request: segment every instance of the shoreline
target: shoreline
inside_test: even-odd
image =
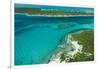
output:
[[[69,60],[69,58],[74,58],[74,56],[76,53],[81,52],[82,48],[82,45],[80,45],[79,46],[78,41],[70,41],[70,36],[68,34],[68,40],[69,38],[68,42],[69,40],[71,44],[72,43],[74,46],[74,48],[71,46],[67,46],[67,50],[66,47],[65,48],[59,47],[58,46],[58,50],[57,48],[50,59],[50,63],[49,61],[48,64],[54,64],[52,63],[56,64],[61,63],[67,63],[65,61],[61,62],[60,57],[61,57],[61,53],[62,55],[66,50],[68,55],[66,55],[71,57],[67,58],[65,59],[68,60]],[[73,51],[69,51],[68,49],[72,49],[72,48],[75,49],[76,49],[76,50],[72,52]],[[81,47],[80,48],[80,46],[81,46]],[[79,50],[80,50],[81,51],[79,51]]]
[[[41,16],[46,17],[80,17],[80,16],[84,17],[91,16],[95,16],[93,15],[44,15],[36,14],[32,15],[34,14],[31,15],[27,13],[14,13],[16,14],[20,14],[28,16],[38,16],[43,17]]]
[[[67,42],[67,45],[64,47],[61,46],[64,45],[66,43],[58,45],[58,48],[54,52],[49,60],[48,64],[51,64],[54,63],[54,64],[58,64],[58,63],[66,63],[71,61],[69,61],[71,57],[71,59],[74,59],[75,55],[79,53],[83,54],[82,53],[85,53],[86,55],[92,55],[91,53],[87,53],[82,51],[83,50],[83,45],[79,44],[78,41],[72,39],[73,36],[72,36],[73,34],[78,34],[78,33],[81,33],[81,32],[88,31],[88,30],[81,30],[73,33],[70,33],[64,37],[64,39]],[[65,52],[67,52],[67,54],[65,55],[70,56],[68,58],[65,58],[65,60],[61,62],[61,55],[66,53]],[[72,44],[72,46],[68,45],[68,44]],[[73,49],[74,51],[71,50]],[[90,32],[91,30],[89,30]],[[67,36],[67,39],[66,39]],[[68,48],[70,48],[68,49]],[[66,40],[67,40],[67,41]],[[69,47],[68,46],[69,46]]]

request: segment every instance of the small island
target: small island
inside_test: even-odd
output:
[[[80,12],[71,12],[65,11],[51,10],[43,10],[39,8],[15,8],[15,13],[23,13],[29,15],[43,16],[60,16],[58,17],[63,16],[93,16],[95,14],[91,12],[92,13]]]
[[[67,36],[65,36],[64,41],[64,43],[59,46],[60,48],[59,47],[59,52],[54,53],[50,59],[48,63],[60,63],[73,62],[88,61],[93,61],[94,59],[94,32],[91,30],[84,30],[86,31],[81,31],[74,33],[72,33]]]

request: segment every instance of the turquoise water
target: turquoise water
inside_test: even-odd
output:
[[[79,7],[75,7],[61,6],[53,6],[43,5],[39,5],[25,4],[15,4],[16,8],[39,8],[39,9],[47,11],[52,10],[61,11],[74,12],[84,12],[89,13],[94,12],[94,9],[92,8]]]
[[[15,53],[14,56],[15,65],[25,65],[36,64],[40,64],[47,63],[48,58],[49,58],[58,47],[58,46],[62,41],[63,40],[65,35],[67,35],[72,32],[77,32],[77,31],[89,29],[92,30],[94,29],[94,17],[92,16],[85,16],[69,17],[54,17],[38,16],[27,16],[23,14],[15,14],[15,45],[14,49]],[[87,13],[92,12],[95,10],[92,8],[82,8],[66,7],[49,6],[37,5],[28,5],[16,4],[15,7],[20,8],[38,8],[48,10],[52,9],[56,10],[60,11],[59,10],[75,12],[85,12]]]
[[[15,17],[16,21],[15,22],[15,65],[38,64],[46,63],[46,61],[45,61],[48,57],[48,56],[52,55],[52,52],[56,49],[59,44],[60,42],[61,44],[61,39],[63,39],[65,35],[69,34],[68,33],[77,31],[87,29],[91,29],[95,28],[93,26],[93,21],[94,23],[93,18],[94,18],[93,16],[89,17],[60,17],[47,17],[39,16],[41,17],[37,16],[27,16],[19,14],[16,14]]]

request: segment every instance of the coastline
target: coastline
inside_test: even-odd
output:
[[[60,58],[63,53],[66,52],[67,52],[68,55],[70,55],[70,58],[73,58],[76,53],[80,51],[77,49],[81,49],[83,48],[78,46],[77,48],[78,42],[76,41],[72,41],[70,40],[70,36],[69,35],[64,38],[68,37],[67,40],[68,40],[67,43],[69,42],[77,45],[74,46],[74,50],[76,47],[76,51],[73,52],[68,50],[73,48],[69,46],[69,48],[66,44],[66,47],[60,47],[61,45],[56,49],[48,63],[50,64],[54,64],[58,63],[56,64],[61,63],[67,63],[65,61],[61,62]],[[66,60],[69,60],[69,58],[66,58]]]
[[[83,48],[84,46],[83,45],[78,43],[78,41],[74,40],[73,41],[72,35],[74,34],[78,34],[82,32],[86,31],[86,30],[82,30],[77,32],[71,33],[70,33],[66,36],[65,36],[64,40],[67,41],[67,45],[66,43],[65,47],[61,46],[62,47],[58,46],[58,50],[57,48],[49,60],[50,61],[47,63],[51,64],[55,64],[58,63],[56,64],[60,63],[73,62],[74,57],[78,54],[82,54],[83,53],[88,56],[92,56],[93,54],[87,52],[83,52]],[[65,60],[61,60],[61,54],[62,55],[64,56],[62,58]],[[71,58],[72,60],[73,61],[70,60]],[[63,58],[66,57],[68,58]],[[90,29],[89,31],[91,31]],[[66,38],[67,36],[67,40]],[[62,45],[64,45],[63,43]],[[89,30],[87,30],[87,31],[88,31]]]
[[[62,8],[53,6],[47,7],[49,6],[28,5],[24,5],[18,4],[20,5],[15,5],[14,9],[15,23],[15,45],[16,46],[15,49],[16,52],[14,58],[14,64],[17,65],[26,65],[45,64],[57,64],[64,63],[88,61],[93,61],[94,59],[94,52],[92,47],[94,47],[93,43],[92,41],[92,45],[90,41],[94,38],[94,37],[89,34],[92,30],[92,35],[94,32],[94,8],[75,7],[65,7],[67,8],[61,7]],[[90,42],[90,48],[89,45],[86,44]]]
[[[47,17],[80,17],[81,16],[82,17],[93,16],[95,15],[44,15],[36,14],[32,15],[34,14],[31,15],[27,13],[14,13],[16,14],[20,14],[28,16],[34,16]]]

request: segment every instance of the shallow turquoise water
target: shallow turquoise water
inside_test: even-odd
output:
[[[71,32],[75,32],[81,30],[88,29],[92,29],[94,28],[93,21],[94,23],[94,18],[93,16],[87,17],[89,16],[81,17],[47,17],[39,16],[41,17],[37,16],[28,16],[20,14],[16,14],[15,17],[15,65],[24,65],[35,64],[39,64],[46,63],[46,61],[45,61],[48,57],[48,56],[52,55],[53,51],[57,48],[58,48],[59,43],[61,43],[61,39],[63,39],[65,35],[66,35]]]

